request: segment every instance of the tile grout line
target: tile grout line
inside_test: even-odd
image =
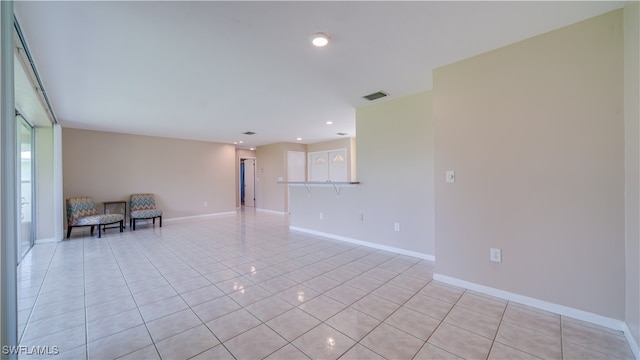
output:
[[[338,358],[342,356],[347,352],[354,346],[360,342],[351,338],[347,335],[343,333],[339,330],[334,328],[330,325],[326,323],[326,320],[322,320],[311,314],[303,309],[299,308],[300,305],[293,307],[296,308],[317,320],[321,322],[320,323],[299,335],[290,341],[286,337],[287,343],[267,356],[269,356],[283,348],[287,345],[290,344],[311,359],[311,356],[296,346],[293,342],[294,341],[315,329],[324,324],[325,325],[330,327],[341,334],[353,340],[355,340],[355,344],[350,347],[343,353],[338,356]],[[324,275],[328,272],[338,269],[340,267],[353,262],[368,255],[365,255],[358,258],[352,260],[347,263],[331,269],[317,275],[305,281],[297,284],[301,285],[313,279],[320,277]],[[316,298],[323,295],[328,296],[324,294],[325,292],[332,290],[345,283],[343,282],[322,292]],[[271,328],[268,324],[263,323],[273,331],[282,337],[275,329]],[[337,313],[329,317],[329,319],[341,312],[347,308],[340,310],[338,313]],[[315,262],[307,265],[309,265],[318,263],[324,260],[320,260]],[[351,249],[343,251],[339,255],[351,250]],[[327,296],[331,299],[340,302],[340,301]],[[339,281],[334,279],[329,276],[332,280]],[[366,295],[368,295],[374,290],[372,290]],[[338,255],[338,254],[335,254],[331,257]],[[286,273],[282,275],[286,277]],[[350,307],[348,304],[346,308]],[[290,271],[289,273],[294,271]]]
[[[32,307],[21,334],[19,334],[18,339],[18,344],[21,344],[25,334],[26,334],[31,321],[31,319],[38,303],[42,289],[47,278],[49,270],[53,261],[54,256],[58,249],[58,243],[55,247],[47,265],[46,269],[45,274],[39,287]],[[33,249],[29,250],[32,251]],[[19,303],[19,298],[18,301]]]
[[[424,343],[423,345],[414,356],[413,359],[420,352],[425,345],[429,343],[429,341],[431,338],[441,326],[445,321],[446,317],[450,314],[453,309],[464,295],[467,291],[465,288],[463,291],[447,312],[442,318],[439,323],[436,327],[427,338]],[[436,347],[453,355],[459,357],[458,355],[454,354],[447,350],[435,345],[431,344],[431,345]],[[434,282],[433,278],[429,283]],[[424,286],[426,287],[428,284]]]
[[[559,317],[560,317],[559,322],[560,320],[560,347],[561,359],[564,359],[564,318],[561,314]]]
[[[298,306],[293,306],[316,319],[320,321],[320,323],[290,341],[277,332],[277,331],[266,323],[274,318],[268,320],[266,322],[256,317],[260,321],[260,325],[257,325],[238,334],[226,340],[228,341],[234,338],[242,335],[261,325],[265,325],[267,327],[279,336],[283,338],[286,342],[282,347],[278,348],[271,353],[266,356],[269,356],[283,348],[287,346],[287,345],[291,345],[303,353],[308,356],[306,353],[294,345],[293,342],[297,339],[316,328],[325,322],[321,320],[310,314],[302,309],[300,309],[298,304]],[[297,281],[287,277],[287,278],[296,282],[296,285],[289,287],[278,292],[279,293],[286,290],[290,289],[298,285],[302,285],[304,283],[316,278],[320,277],[330,271],[332,271],[347,264],[343,264],[319,274],[316,275],[302,282]],[[331,255],[330,257],[336,256],[352,250],[352,249],[359,248],[359,247],[350,248],[344,251]],[[265,268],[266,271],[270,267],[275,266],[292,260],[286,260],[279,263],[274,264]],[[275,277],[279,277],[283,276],[286,277],[286,273],[287,274],[299,269],[292,270],[278,275]],[[311,265],[319,263],[327,259],[321,259],[311,263],[305,265]],[[363,255],[363,256],[350,260],[348,263],[354,262],[357,260],[367,255]],[[266,289],[264,290],[268,291],[271,295],[269,296],[278,296],[277,293],[273,293]],[[329,291],[342,284],[339,284],[323,292]],[[246,307],[236,302],[243,309]],[[223,264],[230,270],[235,271],[227,266],[228,265]],[[255,303],[262,300],[257,301],[247,305]],[[259,286],[259,284],[255,284],[253,285]],[[235,357],[228,349],[227,350]],[[311,254],[309,253],[303,256]],[[278,315],[273,318],[280,316]],[[232,297],[231,299],[235,301]],[[256,315],[252,314],[254,317]],[[230,294],[226,294],[227,296]],[[329,326],[328,324],[325,325]],[[334,300],[336,299],[331,299]]]
[[[84,309],[84,324],[85,329],[84,333],[85,339],[84,343],[85,347],[85,357],[87,360],[90,359],[89,355],[88,328],[89,327],[88,322],[89,322],[88,317],[88,311],[87,288],[86,268],[85,263],[86,257],[85,250],[85,237],[83,231],[83,237],[81,238],[82,248],[82,263],[83,285]]]
[[[159,269],[154,261],[147,256],[144,248],[141,248],[138,243],[134,243],[141,254],[145,257],[158,273],[168,284],[187,305],[188,309],[191,310],[201,323],[203,325],[209,330],[219,343],[210,348],[206,349],[200,353],[193,355],[196,356],[210,350],[221,344],[234,358],[236,358],[223,343],[217,335],[211,331],[201,317],[193,310],[191,305],[185,301],[182,295],[172,284]],[[157,240],[153,240],[173,255],[199,274],[199,275],[204,277],[204,275],[192,266],[170,248],[163,243]],[[147,322],[140,312],[143,321],[158,355],[162,360],[162,357],[157,347],[156,341],[152,337],[147,325]],[[172,335],[175,336],[183,333],[199,326],[200,325],[195,326]],[[224,295],[222,296],[229,296],[224,291],[220,289],[213,283],[207,279],[211,285],[217,287]],[[138,309],[140,311],[140,307],[133,294],[130,289],[131,294]],[[151,321],[158,320],[176,313],[171,313]],[[123,273],[123,275],[125,282],[129,283]],[[236,301],[233,298],[229,297],[232,301]],[[214,262],[220,263],[218,260]],[[162,299],[157,302],[164,300]],[[156,302],[152,302],[151,304]],[[163,339],[162,341],[167,339]]]
[[[496,342],[496,339],[501,326],[508,307],[510,303],[508,300],[503,311],[500,317],[500,321],[498,322],[498,326],[492,340],[491,347],[490,345],[489,351],[486,356],[485,359],[486,360],[488,359],[493,349]]]
[[[107,239],[107,245],[108,245],[114,260],[117,265],[121,275],[124,280],[131,297],[136,305],[136,307],[145,327],[157,354],[161,359],[161,355],[153,338],[141,311],[140,312],[140,307],[130,287],[129,282],[126,277],[125,277],[115,252],[114,251],[110,239]],[[144,348],[134,350],[129,353],[118,356],[121,357],[131,354]],[[132,328],[122,330],[118,333],[120,333],[136,327],[130,327]],[[136,247],[139,249],[136,243]],[[110,336],[114,334],[108,335]],[[88,349],[88,343],[87,346]]]
[[[258,318],[258,320],[262,323],[260,324],[266,326],[277,334],[281,337],[286,341],[286,344],[281,347],[277,349],[267,356],[269,356],[290,344],[303,353],[308,356],[306,353],[294,345],[293,342],[294,341],[299,338],[321,325],[324,324],[331,327],[331,328],[348,337],[346,334],[344,334],[338,330],[325,323],[326,322],[317,318],[313,315],[307,312],[303,309],[300,309],[298,304],[298,306],[294,306],[294,308],[296,308],[311,316],[316,319],[320,321],[320,323],[303,333],[298,336],[290,341],[279,334],[276,330],[271,327],[265,322]],[[296,286],[297,285],[300,285],[305,286],[302,284],[311,280],[322,276],[328,272],[335,270],[342,266],[346,265],[347,263],[344,264],[326,271],[315,276],[302,282],[296,282],[296,284],[286,289],[285,289],[281,291],[287,290]],[[257,325],[238,334],[231,338],[226,340],[228,341],[249,331],[261,325],[258,325]],[[359,245],[358,247],[350,248],[344,251],[331,255],[331,257],[333,257],[344,253],[360,247]],[[350,263],[354,262],[357,260],[363,257],[367,256],[368,255],[364,255],[347,262]],[[327,259],[321,259],[309,264],[306,265],[310,265],[322,262],[323,261]],[[296,270],[293,270],[279,275],[276,277],[285,276],[286,278],[286,274],[294,271]],[[325,291],[324,292],[328,291],[337,287],[343,284],[344,284],[344,282],[331,288]],[[278,295],[270,292],[272,291],[267,290],[272,294],[269,296],[276,296]],[[245,307],[238,303],[238,305],[242,307],[244,309]],[[288,261],[284,261],[280,263],[278,264],[281,264]],[[230,270],[234,271],[233,269],[229,268]],[[328,297],[334,300],[336,300],[330,297]],[[232,300],[234,300],[235,301],[236,300],[232,298]],[[271,320],[270,318],[267,322]],[[256,284],[254,285],[258,285],[260,284]],[[323,295],[322,293],[321,291],[321,295]],[[254,317],[256,316],[252,314]],[[234,357],[236,356],[232,354]],[[277,265],[276,263],[274,266]],[[278,314],[276,317],[279,316]],[[341,310],[342,311],[345,309]]]
[[[384,358],[383,354],[380,354],[374,350],[362,344],[360,342],[374,331],[403,306],[411,299],[429,284],[430,280],[417,291],[408,299],[403,302],[403,304],[398,304],[391,301],[387,299],[380,297],[383,299],[391,302],[399,306],[395,310],[385,317],[385,319],[380,321],[380,323],[375,326],[360,339],[359,340],[353,339],[339,330],[334,328],[330,324],[326,324],[326,320],[320,323],[325,324],[335,330],[353,340],[356,342],[344,352],[338,356],[338,358],[342,357],[357,345],[359,344],[364,347],[380,356]],[[369,291],[366,295],[362,297],[358,300],[356,302],[369,295],[378,295],[373,294],[374,291],[389,283],[394,279],[403,273],[408,269],[406,269],[391,278],[377,287]],[[361,275],[372,269],[377,267],[401,255],[396,255],[376,265],[372,268],[359,275]],[[356,309],[354,308],[355,311],[363,312]],[[351,307],[351,305],[348,305],[347,308]],[[344,311],[346,308],[340,311],[340,312]],[[397,329],[399,330],[404,332],[402,329]],[[370,315],[365,313],[365,315],[372,316]],[[412,337],[414,335],[408,334]],[[393,327],[392,325],[386,324],[388,325]],[[335,313],[332,317],[336,315]],[[380,320],[375,318],[373,319]]]
[[[180,269],[181,264],[185,265],[196,274],[204,277],[213,288],[220,290],[222,296],[229,298],[232,302],[259,320],[259,324],[264,325],[279,336],[284,337],[267,323],[280,314],[268,319],[262,316],[258,319],[247,307],[270,297],[286,300],[281,294],[285,291],[304,284],[316,278],[326,278],[336,281],[336,285],[319,292],[317,296],[325,296],[329,299],[341,303],[341,309],[326,320],[322,320],[299,308],[300,304],[296,305],[294,298],[292,303],[287,301],[294,309],[298,309],[320,322],[291,341],[285,338],[285,344],[273,351],[271,355],[290,345],[302,353],[306,353],[294,345],[293,341],[315,329],[323,324],[356,342],[339,355],[344,356],[359,344],[374,353],[375,351],[363,345],[361,341],[372,333],[393,316],[418,294],[436,299],[435,294],[420,294],[430,284],[436,284],[432,278],[419,288],[415,291],[408,289],[413,282],[401,281],[397,283],[406,284],[407,288],[393,283],[394,279],[406,276],[412,279],[421,277],[406,272],[422,262],[417,261],[404,269],[405,264],[401,261],[393,265],[399,269],[403,268],[403,270],[388,270],[391,268],[380,268],[386,264],[392,264],[395,259],[402,260],[400,255],[396,254],[381,261],[375,254],[383,255],[383,251],[374,251],[361,256],[362,252],[357,252],[358,256],[354,259],[346,253],[363,248],[362,246],[348,247],[333,249],[329,246],[320,245],[318,241],[326,241],[325,239],[288,236],[286,231],[280,231],[269,223],[264,222],[254,219],[254,223],[247,225],[247,229],[242,228],[242,234],[247,237],[246,247],[241,250],[233,245],[233,237],[240,225],[236,223],[222,227],[222,234],[219,239],[214,236],[213,240],[220,240],[219,244],[212,248],[207,248],[204,239],[200,233],[220,225],[208,223],[193,231],[189,231],[182,239],[179,231],[165,231],[164,237],[144,236],[145,242],[134,242],[137,252],[134,259],[138,258],[138,253],[144,257],[160,278],[164,279],[170,287],[166,290],[173,289],[186,304],[188,309],[193,312],[200,322],[199,326],[203,324],[207,326],[186,300],[185,294],[199,289],[208,285],[180,292],[174,287],[175,279],[173,283],[168,280],[167,276],[172,273],[182,271],[171,269],[171,260],[179,260],[175,269]],[[85,357],[89,359],[89,350],[88,337],[90,329],[88,324],[89,320],[88,300],[96,290],[104,288],[92,285],[96,282],[87,283],[90,280],[98,278],[106,272],[114,270],[111,265],[117,265],[123,279],[141,317],[140,307],[137,299],[133,296],[132,287],[133,282],[124,276],[123,269],[129,269],[128,275],[135,274],[138,268],[134,267],[123,267],[131,258],[127,254],[120,239],[126,240],[131,238],[121,236],[111,237],[106,242],[111,252],[113,261],[105,259],[103,263],[95,252],[97,248],[92,248],[93,242],[87,242],[89,238],[83,233],[80,246],[72,245],[68,247],[62,242],[58,243],[53,249],[44,271],[44,275],[40,283],[34,300],[23,329],[22,338],[35,330],[34,326],[39,323],[31,320],[40,318],[38,308],[45,306],[49,288],[54,289],[58,286],[65,286],[65,284],[75,285],[77,277],[74,276],[73,282],[64,283],[64,276],[68,273],[68,269],[64,269],[60,266],[63,262],[58,260],[69,255],[75,256],[79,250],[82,254],[82,271],[84,314]],[[347,309],[352,309],[357,312],[369,315],[365,312],[352,307],[356,303],[370,295],[375,295],[395,304],[395,309],[385,316],[383,320],[376,319],[377,324],[358,340],[353,339],[341,331],[328,324],[329,320]],[[229,295],[234,292],[226,293],[219,285],[203,275],[204,274],[202,266],[207,265],[210,259],[212,264],[220,264],[227,270],[232,271],[250,283],[267,291],[269,295],[259,300],[250,302],[246,306],[240,305],[246,301],[239,301]],[[273,239],[278,242],[274,245],[280,250],[276,253],[268,252],[269,262],[264,262],[264,269],[271,269],[274,273],[265,278],[254,280],[245,273],[237,270],[252,262],[260,262],[265,260],[259,253],[269,248],[261,242]],[[367,287],[365,294],[354,301],[350,300],[352,296],[342,296],[340,292],[334,292],[329,295],[330,291],[346,284],[354,279],[368,273],[374,276],[376,286]],[[447,317],[456,307],[476,311],[461,305],[461,298],[467,294],[476,294],[465,289],[444,315],[432,332],[427,336],[422,345],[412,357],[415,358],[442,325]],[[599,353],[604,350],[598,348],[591,348],[580,343],[565,342],[563,328],[569,323],[568,318],[560,316],[560,335],[561,357],[565,357],[564,344],[570,344],[577,345],[581,348]],[[301,268],[315,264],[317,269],[322,269],[319,273],[313,272],[313,276],[301,282],[285,276]],[[487,357],[489,357],[494,349],[501,326],[505,324],[512,324],[506,314],[513,302],[507,301],[499,319],[497,331],[493,334],[492,342]],[[400,304],[387,299],[402,299],[404,295],[399,297],[393,294],[393,288],[388,289],[380,294],[375,293],[380,288],[390,284],[410,291],[414,293]],[[266,282],[278,278],[293,280],[294,284],[285,289],[273,290],[267,286]],[[370,260],[362,262],[363,266],[354,271],[352,267],[347,268],[346,266],[353,263],[357,263],[368,256],[372,256]],[[224,344],[211,328],[207,327],[214,337],[232,357],[237,358]],[[161,356],[154,340],[151,336],[147,321],[142,317],[143,323],[159,357]],[[385,272],[373,273],[377,269],[388,271],[395,273],[393,277],[387,277]],[[412,333],[396,327],[390,324],[386,324],[401,332],[414,336]],[[218,346],[216,345],[192,356],[198,356]],[[294,244],[286,251],[279,248],[284,246],[288,244]],[[321,282],[317,285],[323,287],[327,284],[333,284],[333,282]],[[174,240],[186,240],[181,246],[178,241],[172,246]],[[231,257],[225,257],[224,251],[231,251]],[[252,327],[235,336],[242,335],[256,327]],[[153,248],[155,243],[161,251],[156,253]],[[206,257],[200,257],[198,252],[206,252]],[[54,333],[63,332],[56,326]],[[340,269],[350,272],[342,272],[331,273]],[[381,284],[377,283],[382,278],[387,278]],[[92,266],[94,260],[99,260],[96,266]],[[499,344],[518,349],[513,346],[501,343]],[[337,279],[351,277],[346,281]],[[217,256],[219,251],[222,255],[221,259]],[[122,356],[130,355],[138,349]],[[236,262],[246,260],[249,262],[236,263]],[[78,345],[72,349],[80,350]],[[147,240],[155,242],[153,244],[146,242]],[[222,261],[229,260],[228,265]],[[108,266],[103,270],[101,265]],[[158,292],[159,297],[165,295]],[[448,351],[439,347],[435,347],[444,351]],[[171,258],[163,256],[170,254]],[[280,287],[275,282],[275,288]],[[185,331],[171,335],[175,336]],[[77,262],[73,262],[75,269]],[[140,268],[145,272],[147,268]],[[158,319],[171,315],[164,315]],[[366,271],[361,270],[366,266]],[[341,297],[345,300],[337,300]],[[290,254],[288,258],[284,255]],[[258,232],[262,228],[262,233]],[[298,255],[293,256],[293,252]],[[51,288],[49,284],[54,284]],[[286,268],[290,269],[283,272]],[[452,326],[458,326],[447,323]]]
[[[227,347],[215,333],[207,326],[205,321],[193,310],[191,305],[186,302],[182,296],[182,294],[175,289],[169,280],[167,280],[165,276],[149,258],[145,254],[145,256],[152,264],[160,274],[178,294],[181,298],[186,303],[188,307],[206,328],[209,330],[219,343],[219,344],[205,350],[198,354],[193,356],[196,356],[212,349],[221,344],[230,355],[236,359],[237,358]],[[209,281],[211,285],[216,287],[223,295],[220,297],[228,297],[230,300],[235,302],[239,306],[243,309],[245,307],[238,303],[235,299],[228,295],[231,293],[227,293],[223,290],[219,288],[216,284],[212,282],[203,274],[184,260],[181,256],[177,254],[170,248],[165,246],[164,244],[160,243],[164,248],[178,258],[201,276],[202,276]],[[211,259],[218,263],[219,263],[226,267],[226,269],[238,273],[232,269],[227,265],[217,260]],[[174,336],[187,331],[196,327],[192,327],[181,332],[172,336]],[[171,314],[164,316],[164,317],[172,315]],[[236,335],[237,337],[243,333]],[[239,276],[243,276],[241,273]],[[225,316],[223,315],[217,318]],[[246,331],[254,329],[252,328]],[[155,343],[152,337],[152,341]]]

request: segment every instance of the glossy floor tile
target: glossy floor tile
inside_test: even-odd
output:
[[[129,228],[123,233],[109,231],[100,239],[78,231],[72,238],[61,242],[36,245],[18,267],[19,338],[26,351],[19,355],[20,359],[459,359],[632,359],[633,355],[622,333],[580,321],[433,281],[433,262],[290,231],[287,216],[246,210],[237,214],[190,221],[166,221],[162,228],[142,223],[134,233]]]

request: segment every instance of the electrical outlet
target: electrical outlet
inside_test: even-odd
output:
[[[400,224],[396,222],[394,225],[394,231],[399,232],[400,230]]]
[[[490,251],[490,260],[493,262],[501,263],[501,249],[495,248],[491,248]]]

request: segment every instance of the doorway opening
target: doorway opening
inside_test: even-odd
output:
[[[244,207],[255,207],[255,166],[256,158],[241,158],[239,167],[240,171],[239,178],[239,188],[240,204],[241,208]]]

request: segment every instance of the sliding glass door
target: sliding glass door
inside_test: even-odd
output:
[[[20,181],[19,191],[20,211],[20,222],[18,228],[18,255],[18,261],[20,261],[33,245],[35,237],[34,214],[34,173],[35,169],[34,164],[34,128],[21,116],[17,115],[18,128],[19,150],[18,155],[20,158],[20,167],[19,171]]]

